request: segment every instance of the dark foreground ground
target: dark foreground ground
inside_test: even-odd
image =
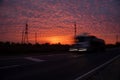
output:
[[[110,49],[105,52],[89,53],[86,54],[72,55],[68,52],[59,52],[52,54],[50,52],[50,55],[39,55],[39,54],[23,55],[5,56],[1,56],[0,59],[0,80],[74,80],[78,78],[78,77],[83,75],[95,68],[101,65],[115,57],[119,55],[120,55],[120,48],[112,48],[114,49]],[[120,80],[120,78],[118,77],[116,78],[119,80]],[[118,71],[120,70],[119,68]],[[116,68],[118,68],[117,66]]]

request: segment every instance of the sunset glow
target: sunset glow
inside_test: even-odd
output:
[[[73,43],[74,31],[74,22],[76,22],[77,28],[77,35],[78,35],[84,32],[87,32],[98,37],[103,38],[106,42],[107,43],[115,43],[116,41],[116,37],[114,36],[118,35],[120,39],[120,9],[120,0],[0,0],[0,41],[21,42],[22,37],[22,33],[25,29],[26,21],[28,24],[28,28],[29,42],[31,43],[35,43],[35,33],[37,33],[37,42],[42,43],[46,43],[48,42],[52,44],[58,43],[67,44],[71,44]]]
[[[51,36],[53,37],[48,37],[47,40],[49,43],[54,44],[62,43],[63,44],[72,44],[73,42],[71,37],[71,39],[65,36]]]
[[[63,40],[65,40],[59,37],[51,37],[51,39],[50,37],[48,41],[50,41],[50,43],[54,44],[59,43],[61,43],[59,42],[63,43]]]

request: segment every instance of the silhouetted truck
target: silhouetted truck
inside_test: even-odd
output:
[[[105,41],[102,39],[98,38],[94,36],[88,35],[80,35],[76,37],[75,40],[75,44],[73,44],[69,50],[69,51],[74,52],[87,52],[100,51],[105,51]]]

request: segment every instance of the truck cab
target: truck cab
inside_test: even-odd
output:
[[[75,39],[75,43],[70,47],[69,51],[72,52],[86,52],[99,51],[104,51],[105,49],[105,41],[102,39],[98,38],[94,36],[89,36],[91,35],[87,36],[77,36]]]

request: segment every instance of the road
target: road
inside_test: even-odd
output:
[[[120,53],[120,49],[118,48],[114,49],[108,50],[105,52],[94,53],[88,54],[81,54],[78,56],[70,55],[70,53],[68,52],[60,54],[46,55],[38,55],[14,56],[9,56],[5,57],[1,56],[0,59],[0,80],[75,80],[76,78],[81,76],[93,69],[101,65],[115,57],[119,55]]]

